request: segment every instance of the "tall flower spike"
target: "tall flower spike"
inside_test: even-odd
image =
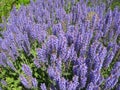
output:
[[[12,70],[16,71],[16,69],[13,64],[10,60],[7,60],[7,64]]]
[[[113,59],[114,55],[115,54],[111,51],[110,51],[106,53],[108,54],[107,55],[103,63],[103,67],[109,67],[109,66]]]
[[[41,62],[47,62],[47,57],[48,53],[46,47],[45,43],[44,45],[43,43],[42,48],[37,48],[37,54],[38,58],[40,61]]]
[[[3,51],[1,54],[0,52],[0,65],[2,65],[2,66],[6,67],[7,61],[7,57]]]
[[[52,53],[56,52],[56,51],[58,48],[58,40],[56,36],[52,35],[51,35],[48,40],[46,44],[47,45],[47,49],[48,53]]]
[[[100,71],[96,70],[92,71],[91,70],[90,81],[91,82],[94,84],[96,84],[98,81],[100,77]]]
[[[118,80],[118,77],[116,75],[112,75],[105,80],[105,85],[104,89],[106,90],[110,89],[114,89],[112,88],[117,84]]]
[[[67,84],[67,80],[64,80],[66,79],[62,77],[59,81],[59,89],[62,90],[66,90],[67,89],[66,84]]]
[[[76,74],[73,78],[73,84],[74,90],[78,87],[79,83],[79,76],[76,76]]]
[[[62,70],[62,59],[59,57],[56,61],[56,67],[59,71],[60,73]]]
[[[86,89],[87,90],[94,90],[94,85],[91,81],[90,85],[89,83]]]
[[[8,45],[10,42],[7,41],[7,39],[3,39],[5,40],[2,40],[1,45],[2,46],[0,46],[3,51],[8,51],[9,50]]]
[[[40,85],[40,88],[43,90],[47,90],[45,83],[44,83]]]
[[[101,74],[96,84],[98,85],[98,86],[102,84],[104,80],[104,78]]]
[[[40,60],[35,59],[34,61],[34,65],[35,64],[37,68],[40,68]]]
[[[87,67],[85,63],[82,62],[84,61],[80,62],[81,59],[77,59],[79,60],[78,63],[79,61],[78,65],[77,65],[73,67],[73,71],[75,75],[79,76],[80,82],[79,80],[80,86],[80,88],[84,88],[86,84],[87,79],[86,74],[87,76]]]
[[[28,76],[32,76],[32,72],[29,66],[25,64],[23,64],[22,67],[22,71]]]
[[[117,75],[119,78],[120,74],[120,62],[116,62],[112,69],[111,74],[112,75]]]
[[[32,78],[32,83],[34,88],[35,86],[35,89],[38,85],[38,82],[36,78]]]
[[[29,85],[29,83],[26,78],[22,75],[19,76],[21,77],[19,77],[21,81],[21,82],[26,88],[30,88],[33,87]]]

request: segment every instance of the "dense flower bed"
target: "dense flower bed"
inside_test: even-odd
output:
[[[91,7],[87,6],[88,1],[80,0],[79,1],[73,0],[37,0],[35,2],[31,1],[30,5],[26,6],[22,6],[18,11],[14,8],[11,12],[7,22],[0,25],[0,26],[6,30],[2,32],[2,36],[0,39],[0,71],[1,87],[4,90],[27,90],[25,89],[34,90],[84,90],[82,89],[89,90],[106,90],[113,89],[120,90],[119,80],[120,72],[120,41],[118,40],[120,36],[120,14],[119,10],[115,7],[114,11],[108,10],[106,13],[106,5],[101,3],[97,6]]]

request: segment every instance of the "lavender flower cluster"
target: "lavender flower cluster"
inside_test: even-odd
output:
[[[29,65],[23,62],[21,69],[24,73],[19,73],[19,78],[24,87],[29,89],[31,88],[35,88],[43,90],[83,90],[81,89],[90,90],[108,90],[112,89],[116,86],[116,90],[120,90],[120,84],[119,80],[120,74],[120,56],[114,64],[110,73],[106,78],[102,74],[102,69],[109,68],[115,57],[116,53],[120,52],[120,44],[117,40],[120,34],[120,13],[117,7],[112,12],[110,9],[105,13],[106,5],[102,3],[100,5],[92,7],[87,6],[88,1],[80,0],[79,1],[73,0],[36,0],[36,2],[31,0],[30,5],[26,6],[23,6],[17,11],[14,7],[9,16],[7,23],[1,24],[1,27],[7,29],[2,32],[2,36],[0,39],[0,66],[5,68],[9,67],[16,72],[19,71],[15,67],[14,63],[20,55],[19,51],[22,50],[29,56],[31,54],[30,51],[32,46],[32,42],[37,40],[40,46],[36,50],[37,55],[34,57],[33,62],[36,68],[44,68],[52,82],[48,88],[45,82],[39,83],[38,77],[34,77],[32,69]]]

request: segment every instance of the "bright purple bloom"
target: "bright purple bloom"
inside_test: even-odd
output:
[[[12,70],[16,71],[16,69],[13,64],[10,60],[7,60],[7,64]]]
[[[32,81],[33,87],[37,87],[38,85],[37,79],[36,78],[32,78]]]
[[[28,76],[32,76],[32,72],[29,66],[25,64],[23,64],[22,67],[22,71]]]
[[[19,78],[20,78],[22,84],[27,88],[31,88],[32,86],[31,82],[28,82],[26,78],[22,75],[21,74]]]
[[[66,90],[67,89],[66,84],[67,86],[67,80],[64,79],[66,78],[60,78],[59,83],[58,81],[59,85],[59,89],[62,90]]]
[[[40,85],[40,88],[43,90],[47,90],[45,83],[44,83]]]
[[[111,89],[116,85],[118,81],[118,77],[116,75],[112,75],[105,80],[105,85],[104,89],[106,90],[107,89]]]
[[[42,67],[40,65],[40,61],[36,59],[35,58],[34,63],[38,69],[39,68]]]
[[[51,65],[50,68],[49,66],[47,71],[50,78],[57,81],[58,80],[59,80],[61,75],[60,74],[59,70],[57,68],[53,68]]]

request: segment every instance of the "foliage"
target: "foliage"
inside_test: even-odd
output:
[[[2,22],[2,17],[3,17],[7,18],[9,15],[9,13],[14,6],[17,6],[15,7],[19,8],[21,4],[25,5],[29,3],[29,0],[0,0],[0,22]]]

